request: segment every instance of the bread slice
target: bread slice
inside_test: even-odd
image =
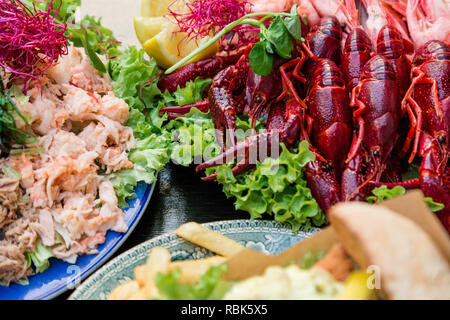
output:
[[[417,224],[395,212],[388,209],[367,204],[353,202],[355,203],[341,203],[330,210],[329,217],[332,225],[341,241],[349,253],[364,271],[369,267],[379,272],[380,277],[381,291],[390,299],[450,299],[450,267],[442,254],[437,248],[430,238]]]

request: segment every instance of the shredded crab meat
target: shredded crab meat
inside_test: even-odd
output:
[[[132,129],[126,126],[129,115],[129,107],[127,103],[113,94],[111,80],[107,75],[100,75],[90,63],[83,50],[71,47],[68,55],[62,58],[37,81],[29,83],[28,101],[15,99],[20,111],[31,120],[31,124],[17,123],[21,129],[33,131],[38,137],[43,153],[32,156],[24,154],[3,160],[0,166],[9,166],[20,174],[20,179],[13,179],[0,175],[0,231],[6,235],[6,239],[0,242],[0,280],[7,284],[32,274],[32,270],[26,266],[25,252],[33,252],[38,237],[43,245],[50,247],[56,258],[75,263],[77,255],[98,253],[96,247],[104,242],[106,231],[127,232],[123,211],[118,206],[118,200],[108,175],[121,170],[133,168],[133,164],[128,158],[128,153],[136,144]],[[23,204],[22,198],[27,199],[27,205]]]

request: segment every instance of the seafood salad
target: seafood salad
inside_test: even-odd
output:
[[[132,168],[133,164],[126,155],[135,145],[133,130],[125,126],[129,115],[129,106],[112,93],[111,80],[106,76],[99,76],[82,49],[70,47],[68,53],[41,78],[42,90],[37,81],[29,89],[26,101],[16,103],[21,113],[30,120],[30,124],[17,124],[20,129],[31,129],[39,139],[39,146],[43,150],[36,154],[22,153],[2,160],[3,173],[1,178],[2,204],[0,227],[6,238],[0,242],[0,278],[7,283],[20,279],[30,274],[31,270],[27,265],[25,252],[33,252],[37,241],[50,249],[54,257],[74,263],[78,255],[96,253],[96,247],[104,242],[106,231],[127,232],[127,227],[109,176],[119,170]]]
[[[139,56],[136,48],[130,47],[123,52],[109,30],[101,26],[98,20],[88,16],[80,23],[67,24],[79,3],[67,0],[59,9],[53,6],[53,1],[0,1],[1,16],[0,96],[0,284],[5,285],[15,282],[26,284],[28,276],[45,271],[49,266],[52,258],[74,263],[80,255],[97,253],[97,245],[104,244],[107,231],[128,232],[122,209],[127,206],[126,200],[136,197],[133,191],[139,181],[154,182],[156,171],[160,170],[158,157],[165,157],[157,153],[147,154],[154,137],[149,132],[150,125],[145,123],[145,115],[137,109],[130,97],[140,102],[137,93],[123,93],[124,88],[131,91],[128,74],[117,80],[128,67],[145,71],[153,67],[148,63],[137,67]],[[128,58],[134,62],[127,66],[118,60]],[[33,43],[35,50],[28,51],[28,43]],[[148,130],[145,136],[139,133],[136,129]],[[1,42],[9,37],[16,41]],[[108,63],[116,57],[113,67]],[[115,57],[107,55],[112,49]],[[113,81],[112,70],[117,81]]]

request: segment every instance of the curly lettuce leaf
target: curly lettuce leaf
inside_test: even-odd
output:
[[[386,200],[392,199],[399,196],[403,195],[407,192],[405,188],[401,186],[396,186],[391,189],[386,186],[382,186],[374,189],[372,191],[373,196],[367,197],[366,201],[373,204],[376,203],[380,203]],[[432,212],[437,212],[445,208],[443,204],[436,202],[430,197],[425,197],[424,200]]]
[[[81,0],[22,0],[21,2],[29,8],[33,10],[35,8],[41,11],[46,11],[49,9],[49,5],[52,5],[50,11],[52,15],[57,12],[56,18],[55,18],[58,23],[63,24],[74,20],[75,13],[77,8],[81,6]]]
[[[128,103],[130,107],[135,108],[143,113],[147,112],[146,108],[151,108],[156,98],[161,95],[161,91],[157,88],[157,79],[151,83],[142,87],[142,102],[140,93],[141,87],[144,83],[156,77],[160,72],[154,59],[149,60],[145,58],[145,51],[139,50],[134,46],[124,48],[123,52],[119,52],[116,58],[109,61],[108,68],[111,77],[113,81],[113,90],[115,94],[123,99]]]
[[[231,287],[231,283],[222,280],[222,275],[227,271],[227,267],[224,263],[224,265],[210,267],[207,272],[200,278],[198,282],[194,284],[188,283],[186,284],[180,283],[180,279],[181,273],[179,269],[169,273],[165,274],[160,273],[156,275],[155,282],[162,299],[169,300],[220,300]]]
[[[131,169],[122,170],[115,174],[111,181],[112,182],[119,201],[119,206],[123,208],[129,207],[126,200],[135,198],[136,196],[134,190],[138,183],[138,182],[143,181],[148,184],[151,184],[155,182],[157,178],[157,172],[163,169],[166,164],[170,159],[167,150],[168,150],[169,138],[163,135],[158,135],[153,133],[146,138],[137,141],[136,146],[128,155],[129,159],[135,166]]]
[[[84,47],[83,41],[85,40],[85,31],[87,35],[87,41],[89,45],[95,53],[100,54],[104,54],[113,48],[117,48],[120,44],[116,39],[113,34],[111,30],[102,26],[101,22],[101,18],[97,18],[93,16],[87,15],[78,23],[74,24],[68,24],[68,31],[70,34],[70,40],[75,46],[80,47]]]
[[[235,178],[231,172],[232,164],[227,164],[206,170],[207,175],[218,172],[218,183],[222,185],[223,191],[228,198],[235,198],[235,208],[249,213],[252,219],[262,218],[264,214],[272,215],[276,221],[290,223],[293,229],[297,230],[301,227],[320,226],[328,222],[312,195],[307,185],[304,174],[304,166],[310,161],[314,159],[314,154],[310,152],[306,141],[299,144],[298,148],[292,152],[283,146],[279,159],[268,158],[262,163],[257,164],[257,168]],[[216,141],[215,129],[209,113],[205,113],[193,108],[189,114],[170,123],[173,141],[170,149],[171,157],[176,163],[185,166],[200,162],[204,157],[210,158],[220,154],[221,150]],[[243,141],[251,132],[251,120],[247,117],[241,116],[236,118],[236,125],[237,141]],[[263,123],[258,121],[255,126],[257,131],[263,128]]]
[[[300,267],[303,269],[309,269],[312,267],[324,257],[327,252],[325,251],[327,250],[320,250],[314,251],[308,250],[303,257],[303,259]]]
[[[145,110],[145,106],[140,97],[140,87],[143,82],[154,77],[160,73],[154,61],[145,59],[144,52],[133,46],[125,48],[122,52],[116,51],[117,57],[109,62],[108,69],[113,82],[113,90],[115,95],[127,102],[130,107],[130,112],[127,126],[131,127],[135,136],[138,140],[135,148],[129,152],[128,158],[135,166],[131,169],[123,170],[113,175],[112,181],[120,206],[124,208],[128,207],[126,200],[132,199],[136,197],[134,190],[140,180],[149,184],[156,182],[157,172],[163,169],[166,164],[170,159],[168,151],[170,144],[170,132],[160,131],[164,120],[157,115],[157,109]],[[160,92],[155,82],[143,88],[142,97],[148,107],[152,107],[158,95],[159,99]]]
[[[171,159],[177,164],[184,166],[188,166],[195,162],[196,163],[201,161],[203,155],[207,153],[213,156],[220,152],[220,148],[216,143],[214,126],[208,113],[203,113],[194,107],[189,114],[182,118],[171,123],[171,132],[172,142],[170,150]]]
[[[326,224],[327,220],[308,188],[304,173],[304,166],[315,158],[306,141],[302,141],[295,150],[291,152],[283,144],[281,153],[278,159],[267,158],[253,170],[239,176],[234,177],[231,171],[231,166],[225,165],[207,170],[207,174],[218,172],[217,181],[223,186],[223,190],[227,197],[235,197],[235,208],[249,213],[252,219],[262,218],[264,214],[272,215],[276,221],[291,224],[293,230],[297,231],[302,227],[320,226]]]
[[[445,205],[441,203],[436,202],[430,197],[425,197],[424,200],[428,206],[430,210],[430,211],[434,212],[438,212],[444,209],[445,207]]]
[[[207,78],[207,79],[196,78],[194,81],[190,81],[182,88],[178,87],[178,88],[174,93],[170,94],[168,91],[164,92],[163,99],[164,104],[168,106],[179,105],[184,105],[193,103],[199,101],[203,100],[203,94],[205,90],[211,83],[211,79]]]
[[[28,261],[28,263],[32,262],[35,268],[36,273],[41,273],[48,269],[50,265],[49,259],[53,257],[55,257],[54,256],[50,247],[44,246],[40,240],[39,238],[36,242],[36,244],[34,252],[30,253],[26,253],[26,257]]]
[[[376,203],[380,203],[386,200],[388,200],[405,194],[406,193],[406,189],[400,186],[395,186],[395,187],[391,189],[386,186],[382,186],[374,189],[372,191],[373,196],[371,196],[367,197],[366,201],[373,204]]]

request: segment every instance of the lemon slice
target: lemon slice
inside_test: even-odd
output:
[[[367,281],[370,275],[366,273],[361,271],[357,271],[350,274],[345,282],[345,287],[340,297],[341,300],[372,300],[376,299],[375,290],[369,289],[367,285]]]
[[[176,25],[169,24],[165,26],[161,32],[145,42],[143,46],[148,55],[154,58],[159,66],[166,69],[175,64],[196,49],[197,47],[202,45],[210,39],[208,37],[197,40],[199,41],[185,39],[186,33],[174,32],[178,29]],[[192,59],[190,62],[198,61],[214,55],[218,49],[218,43],[211,46]]]
[[[141,44],[143,44],[152,38],[163,30],[169,23],[165,18],[161,17],[134,17],[134,24],[135,30],[137,37]]]
[[[134,25],[137,37],[145,50],[149,56],[154,58],[159,66],[163,68],[169,68],[175,64],[208,41],[211,37],[206,37],[196,40],[190,40],[186,38],[186,33],[178,32],[178,27],[173,17],[166,15],[169,13],[168,6],[172,4],[174,0],[142,0],[141,17],[134,18]],[[211,46],[192,59],[190,62],[201,60],[216,54],[219,48],[218,42]],[[170,7],[177,12],[182,13],[187,11],[186,0],[179,0]]]
[[[143,0],[141,6],[141,17],[157,17],[165,15],[169,13],[168,7],[175,1],[173,0]],[[185,1],[179,0],[171,6],[172,10],[178,13],[182,13],[185,6]]]

